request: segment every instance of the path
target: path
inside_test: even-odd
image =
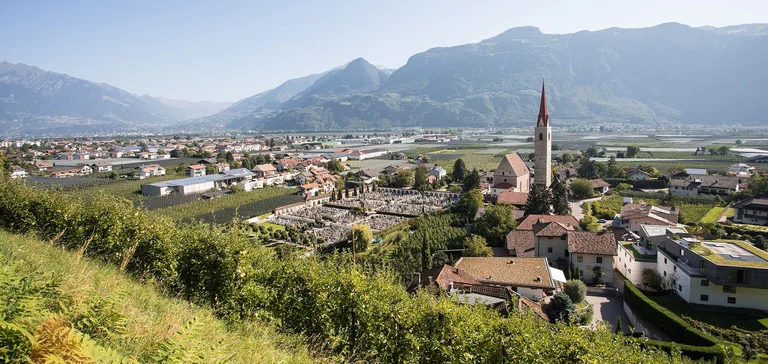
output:
[[[607,321],[613,329],[615,327],[618,315],[621,314],[622,329],[626,335],[630,333],[630,325],[629,320],[623,310],[623,298],[614,297],[592,296],[588,295],[585,299],[587,302],[593,305],[594,313],[590,327],[593,328],[597,326],[598,322],[603,321]]]
[[[594,198],[588,199],[583,200],[569,201],[569,203],[571,210],[571,215],[575,217],[579,222],[584,216],[582,204],[586,202],[592,202],[600,200],[602,196]]]

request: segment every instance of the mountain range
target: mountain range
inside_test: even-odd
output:
[[[212,128],[260,130],[296,130],[307,131],[412,127],[497,127],[530,125],[537,112],[540,84],[545,78],[550,111],[554,123],[589,122],[731,124],[765,123],[767,107],[763,101],[768,73],[764,64],[768,57],[768,24],[694,28],[673,22],[648,28],[634,29],[613,28],[567,34],[544,34],[536,27],[518,27],[481,42],[451,47],[434,48],[411,56],[405,65],[395,70],[381,69],[360,58],[332,70],[287,81],[275,88],[241,100],[218,112],[213,111],[225,105],[183,108],[178,102],[145,96],[138,97],[120,89],[26,66],[0,63],[0,131],[66,130],[77,125],[112,130],[175,125],[175,121],[187,118],[186,124]]]

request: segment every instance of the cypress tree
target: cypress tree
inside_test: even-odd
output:
[[[570,206],[568,202],[568,191],[565,183],[561,182],[559,178],[557,176],[551,186],[551,201],[553,212],[557,215],[571,215],[571,210]]]

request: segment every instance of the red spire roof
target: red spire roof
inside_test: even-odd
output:
[[[541,103],[537,121],[537,127],[549,126],[549,116],[546,104],[546,99],[544,85],[544,81],[542,81]]]

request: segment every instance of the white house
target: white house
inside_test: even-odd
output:
[[[23,168],[19,166],[14,165],[12,168],[11,175],[10,175],[12,179],[18,179],[25,178],[28,176],[28,172]]]
[[[143,179],[151,177],[164,176],[166,172],[165,168],[157,164],[151,164],[149,165],[143,165],[138,167],[135,174],[139,179]]]
[[[204,165],[200,164],[193,164],[189,166],[188,166],[186,170],[186,176],[189,177],[196,177],[205,176],[206,174],[206,169]]]
[[[738,164],[734,164],[729,167],[729,174],[742,177],[748,177],[752,175],[753,170],[755,170],[755,168],[746,164],[742,163],[736,163]]]
[[[768,225],[768,198],[747,198],[747,199],[740,201],[733,205],[735,211],[733,219],[733,222],[757,225]]]
[[[110,162],[106,161],[99,161],[92,164],[91,163],[91,167],[94,173],[112,172],[112,166]]]
[[[627,172],[627,177],[629,180],[636,181],[646,181],[654,178],[652,175],[646,172],[639,169],[634,169]]]
[[[663,277],[665,285],[684,300],[692,304],[754,309],[768,311],[768,254],[746,242],[738,241],[700,241],[688,238],[674,240],[670,238],[659,248],[657,256],[657,271]]]
[[[617,244],[613,233],[607,233],[597,234],[585,231],[574,231],[568,233],[568,251],[571,264],[581,270],[582,274],[582,280],[587,281],[592,281],[595,277],[593,268],[598,267],[602,267],[603,272],[598,281],[604,283],[613,281],[613,265],[614,257],[617,256]]]

